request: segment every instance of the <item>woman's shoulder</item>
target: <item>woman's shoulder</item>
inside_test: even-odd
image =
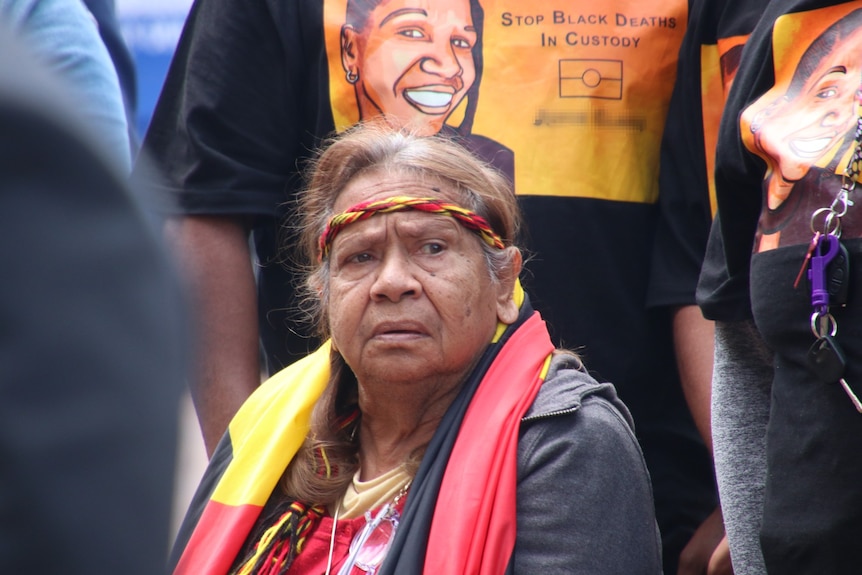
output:
[[[577,356],[571,353],[558,351],[554,355],[545,380],[534,401],[523,417],[524,422],[577,413],[583,413],[587,416],[598,415],[603,411],[615,415],[628,427],[633,430],[634,423],[628,409],[618,396],[612,383],[598,381],[590,374]]]
[[[519,477],[523,480],[536,474],[561,474],[575,478],[598,477],[610,487],[613,477],[621,476],[628,477],[632,496],[651,499],[648,473],[639,444],[635,435],[632,417],[611,383],[601,383],[588,374],[576,356],[557,353],[547,377],[533,404],[522,420],[518,445]],[[536,489],[548,488],[546,484]]]
[[[558,353],[535,402],[522,421],[518,445],[517,536],[515,555],[515,572],[567,573],[573,570],[594,573],[660,573],[661,553],[649,475],[634,433],[628,411],[617,397],[613,385],[598,382],[585,371],[576,357]],[[597,559],[596,545],[610,552]],[[560,537],[548,537],[548,533],[564,534]]]

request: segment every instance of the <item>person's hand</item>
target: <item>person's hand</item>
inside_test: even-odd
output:
[[[707,570],[707,575],[732,575],[733,571],[728,541],[725,533],[712,555],[710,558]]]
[[[733,575],[724,529],[723,520],[720,508],[716,508],[704,521],[698,528],[680,555],[677,575]]]

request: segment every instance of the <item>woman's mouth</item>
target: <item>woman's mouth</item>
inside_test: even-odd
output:
[[[831,144],[834,140],[834,136],[819,136],[810,138],[795,138],[790,141],[790,146],[794,153],[800,157],[813,158],[819,157]]]
[[[420,88],[404,90],[403,94],[405,99],[411,104],[425,113],[435,115],[444,114],[449,110],[454,98],[454,92],[451,87],[443,86],[438,86],[430,87],[426,86]]]

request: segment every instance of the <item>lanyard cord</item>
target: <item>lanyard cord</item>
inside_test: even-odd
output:
[[[332,566],[334,546],[335,542],[336,527],[338,522],[338,518],[341,504],[341,500],[339,500],[337,504],[334,516],[331,535],[330,540],[330,545],[327,564],[325,575],[330,575]]]

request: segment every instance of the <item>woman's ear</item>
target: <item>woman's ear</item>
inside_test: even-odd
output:
[[[518,248],[511,246],[505,249],[510,252],[508,263],[504,269],[500,273],[497,296],[497,316],[499,321],[506,324],[512,324],[517,320],[519,312],[519,308],[514,298],[515,285],[522,268],[522,254]]]
[[[348,80],[351,84],[355,83],[358,78],[357,47],[357,40],[358,34],[351,24],[344,24],[341,30],[341,53],[342,65]]]

